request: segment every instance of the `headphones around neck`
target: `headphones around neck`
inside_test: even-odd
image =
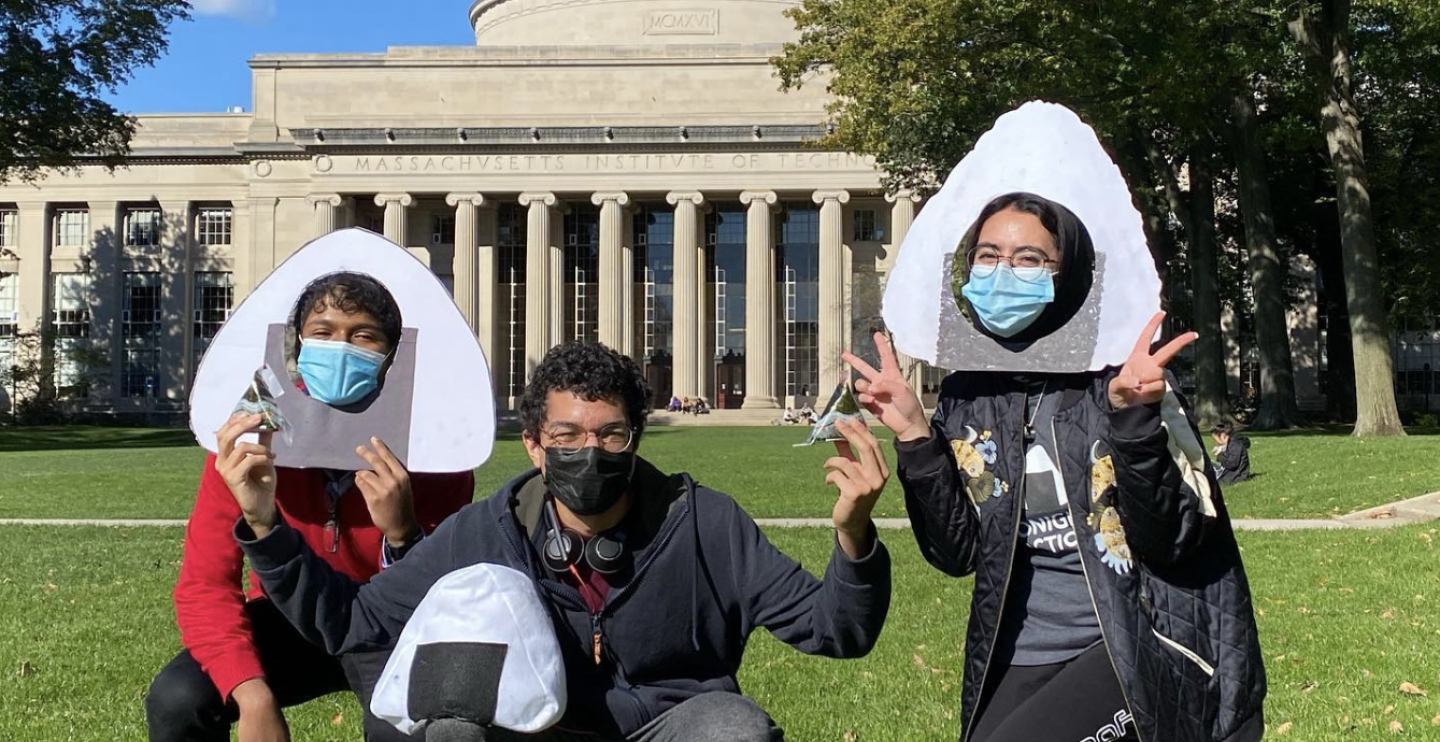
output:
[[[547,495],[544,510],[545,515],[549,523],[549,530],[544,540],[541,559],[552,572],[563,573],[582,561],[599,574],[612,575],[621,572],[629,566],[632,554],[625,548],[623,533],[615,532],[598,534],[587,541],[575,530],[561,527],[553,500]]]

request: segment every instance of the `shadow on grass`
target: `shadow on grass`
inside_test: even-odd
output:
[[[48,427],[0,427],[0,452],[76,450],[89,450],[119,448],[170,448],[196,446],[195,438],[187,428],[160,428],[156,429],[78,426]]]
[[[1271,431],[1241,430],[1242,434],[1248,437],[1259,438],[1321,437],[1343,437],[1352,435],[1353,426],[1346,424],[1330,424],[1320,426],[1302,427],[1285,430]],[[1408,436],[1440,436],[1440,428],[1410,426],[1405,429]]]

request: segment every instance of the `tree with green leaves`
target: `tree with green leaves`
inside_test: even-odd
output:
[[[152,64],[166,49],[170,24],[189,17],[190,4],[184,0],[0,0],[0,182],[16,179],[31,181],[47,172],[71,170],[83,161],[97,161],[110,169],[119,166],[127,155],[137,122],[101,98],[128,80],[136,69]]]
[[[1332,167],[1340,225],[1340,233],[1355,376],[1356,435],[1404,435],[1394,393],[1388,314],[1385,304],[1360,112],[1355,95],[1352,55],[1353,3],[1349,0],[1320,0],[1303,3],[1287,26],[1313,72],[1318,116]],[[1432,3],[1412,0],[1383,0],[1369,4],[1374,10],[1391,11],[1391,19],[1433,27],[1438,15]],[[1422,92],[1412,85],[1392,93],[1404,98]]]
[[[1045,99],[1070,106],[1095,127],[1131,183],[1161,269],[1177,256],[1167,225],[1172,219],[1182,226],[1191,260],[1197,326],[1203,330],[1197,358],[1198,410],[1207,422],[1226,418],[1212,204],[1193,204],[1196,193],[1207,194],[1209,182],[1183,190],[1180,175],[1192,159],[1202,174],[1222,151],[1252,154],[1240,173],[1245,189],[1256,299],[1264,307],[1260,342],[1266,427],[1294,425],[1297,415],[1284,320],[1283,267],[1274,238],[1263,156],[1240,146],[1255,139],[1254,121],[1233,117],[1235,100],[1250,100],[1284,55],[1263,26],[1265,17],[1233,3],[1175,3],[1164,0],[1118,0],[1101,4],[1078,4],[1055,0],[809,0],[791,13],[802,35],[774,62],[786,87],[823,81],[834,98],[829,111],[837,127],[825,145],[875,155],[892,187],[933,187],[936,176],[961,158],[999,115],[1030,99]]]

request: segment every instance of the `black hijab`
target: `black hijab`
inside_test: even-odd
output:
[[[1075,214],[1063,205],[1030,193],[1017,192],[999,196],[987,204],[961,242],[957,264],[968,278],[968,254],[978,241],[981,228],[990,217],[1009,208],[1036,216],[1054,239],[1060,255],[1060,273],[1055,279],[1055,298],[1031,324],[1019,333],[1007,338],[991,333],[978,319],[974,310],[958,291],[957,296],[974,328],[1012,351],[1022,351],[1034,342],[1058,330],[1076,315],[1087,299],[1094,280],[1095,252],[1088,230]]]

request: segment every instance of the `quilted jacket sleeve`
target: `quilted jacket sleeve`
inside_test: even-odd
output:
[[[1130,544],[1142,561],[1160,566],[1179,563],[1201,543],[1217,518],[1218,486],[1187,402],[1176,391],[1173,376],[1161,404],[1110,410],[1110,440],[1118,489],[1117,506]]]
[[[960,477],[945,435],[947,400],[942,398],[931,425],[931,436],[922,440],[907,442],[896,441],[898,478],[904,491],[906,508],[919,549],[929,563],[950,576],[961,577],[974,573],[978,548],[978,515],[966,497],[962,496]]]

